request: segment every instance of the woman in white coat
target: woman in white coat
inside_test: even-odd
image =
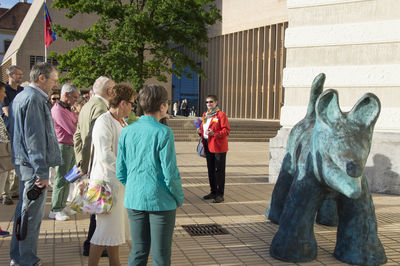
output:
[[[124,194],[125,188],[116,177],[116,163],[118,144],[120,134],[123,128],[127,125],[124,120],[131,112],[136,95],[136,93],[133,88],[126,84],[117,84],[112,89],[112,96],[109,102],[109,111],[103,114],[97,119],[93,128],[92,139],[94,152],[93,161],[90,176],[91,185],[99,181],[105,181],[111,186],[113,201],[113,206],[110,214],[96,214],[96,229],[92,238],[89,257],[89,266],[98,265],[103,250],[107,247],[110,265],[120,265],[119,254],[119,245],[125,243],[125,209],[123,205]]]

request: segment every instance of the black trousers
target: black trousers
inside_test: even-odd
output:
[[[84,242],[84,248],[85,250],[89,250],[90,248],[90,241],[95,231],[96,227],[96,216],[95,214],[91,214],[90,217],[90,222],[88,234],[87,238]]]
[[[208,148],[207,140],[205,140],[204,145],[206,156],[208,172],[210,187],[211,189],[211,193],[223,196],[224,194],[225,179],[226,157],[226,153],[211,153]]]

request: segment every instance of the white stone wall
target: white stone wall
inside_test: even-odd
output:
[[[376,125],[370,157],[367,163],[366,173],[373,191],[384,192],[393,192],[393,186],[400,194],[400,162],[394,150],[400,150],[400,91],[400,1],[396,0],[288,0],[287,4],[289,16],[289,27],[286,32],[285,46],[287,47],[287,63],[284,71],[283,84],[285,88],[285,97],[281,118],[282,130],[275,139],[271,140],[270,180],[274,182],[277,178],[287,139],[291,127],[304,117],[309,97],[311,81],[319,73],[324,72],[327,76],[324,88],[333,88],[338,90],[340,104],[343,111],[348,111],[365,92],[372,92],[380,98],[382,106],[381,114]]]
[[[209,32],[209,36],[212,37],[247,30],[268,25],[281,23],[288,21],[288,14],[286,4],[287,0],[252,0],[248,1],[240,0],[218,0],[213,3],[221,10],[222,19],[222,23],[217,23],[213,26],[211,28]]]

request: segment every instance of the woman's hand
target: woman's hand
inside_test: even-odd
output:
[[[197,128],[197,133],[200,134],[201,134],[201,128]]]
[[[207,135],[212,136],[214,135],[214,132],[210,129],[208,129],[206,133]]]

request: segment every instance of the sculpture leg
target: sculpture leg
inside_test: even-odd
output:
[[[316,221],[319,224],[330,226],[337,226],[338,224],[337,204],[335,199],[327,199],[325,200],[324,200],[321,206],[318,211]]]
[[[312,182],[308,180],[308,177],[304,177],[301,181],[295,180],[293,183],[286,201],[284,210],[283,210],[278,231],[272,241],[270,248],[270,255],[275,258],[286,261],[293,262],[306,262],[315,259],[317,255],[317,245],[314,233],[314,223],[315,215],[323,199],[323,195],[316,181]]]
[[[279,220],[284,207],[285,202],[294,178],[287,172],[290,168],[291,162],[291,157],[289,153],[287,153],[284,158],[279,175],[272,194],[270,204],[268,208],[266,213],[266,217],[274,223],[279,225]]]
[[[338,206],[339,222],[337,236],[337,241],[334,253],[334,256],[338,259],[349,264],[370,265],[378,265],[385,264],[387,260],[384,249],[378,236],[377,229],[377,224],[373,202],[365,176],[362,177],[362,195],[356,200],[350,199],[344,196],[340,196],[338,200]]]

